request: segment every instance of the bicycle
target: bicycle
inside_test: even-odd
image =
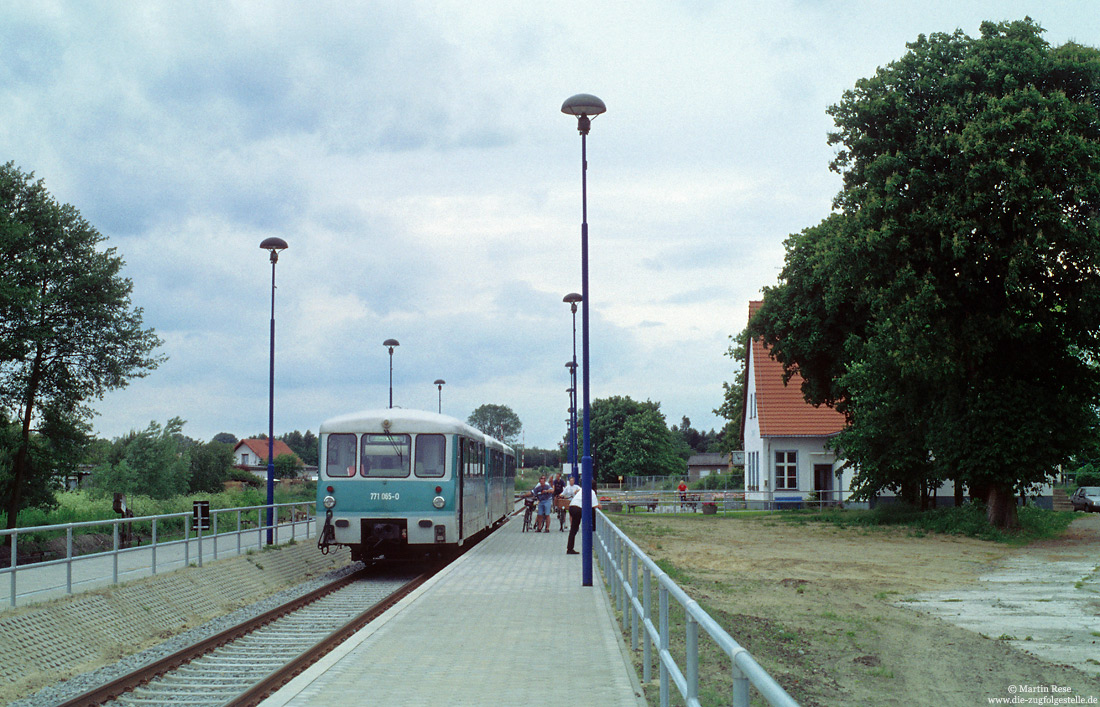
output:
[[[568,500],[560,496],[559,496],[554,499],[555,513],[557,515],[559,522],[559,528],[561,532],[565,532],[566,528],[566,520],[568,516]]]
[[[536,498],[532,495],[524,498],[525,509],[524,514],[522,530],[521,532],[527,532],[533,530],[536,513]]]

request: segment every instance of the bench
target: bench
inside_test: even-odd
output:
[[[628,500],[626,504],[628,513],[633,509],[638,509],[645,508],[651,511],[655,511],[659,502],[659,498],[649,498],[645,499],[640,499]]]

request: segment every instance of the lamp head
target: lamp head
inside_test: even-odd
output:
[[[446,383],[443,379],[436,379],[433,384],[434,384],[440,387]]]
[[[260,249],[270,250],[270,262],[273,264],[278,261],[278,252],[289,247],[286,241],[277,237],[270,237],[261,242]]]
[[[583,135],[587,135],[590,128],[590,118],[603,113],[607,110],[604,102],[597,97],[590,94],[577,94],[567,99],[562,105],[561,109],[563,113],[578,116],[578,131]]]
[[[383,342],[383,346],[389,347],[389,352],[392,357],[394,347],[399,346],[399,342],[395,339],[388,339]]]

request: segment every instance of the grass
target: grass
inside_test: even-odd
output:
[[[50,525],[115,520],[121,516],[113,510],[111,497],[99,497],[82,490],[56,494],[58,505],[52,509],[25,509],[20,512],[17,525],[21,528]],[[213,494],[195,494],[167,499],[154,499],[144,496],[127,498],[127,505],[136,517],[179,513],[192,513],[194,500],[209,501],[211,510],[263,505],[266,501],[266,492],[260,489],[244,488]],[[278,503],[316,500],[316,483],[304,483],[288,487],[276,486],[274,500]],[[172,535],[182,534],[183,518],[158,521],[158,538],[165,539]],[[42,542],[64,535],[64,530],[20,533],[20,544]],[[91,526],[74,530],[74,535],[111,533],[110,526]],[[132,527],[139,536],[148,537],[151,533],[151,523],[135,522]],[[0,513],[0,524],[5,519]],[[226,521],[219,519],[220,525]],[[235,528],[235,515],[232,519]]]
[[[1036,540],[1058,538],[1074,519],[1073,512],[1051,511],[1028,506],[1019,508],[1020,529],[1004,530],[994,527],[988,522],[984,505],[970,502],[961,506],[923,511],[899,504],[884,505],[872,510],[835,509],[782,511],[775,514],[777,518],[789,524],[802,525],[810,522],[831,524],[839,528],[865,528],[904,527],[914,537],[923,537],[929,533],[959,535],[1014,545],[1024,545]]]

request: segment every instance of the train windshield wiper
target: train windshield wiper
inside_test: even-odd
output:
[[[403,467],[403,455],[401,450],[393,435],[390,432],[386,431],[385,434],[390,443],[398,457],[399,461],[399,466]]]

